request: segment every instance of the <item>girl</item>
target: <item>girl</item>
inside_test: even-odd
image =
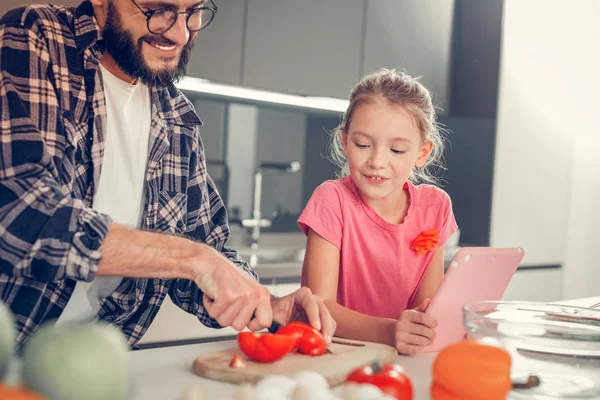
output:
[[[414,78],[402,72],[385,69],[363,78],[350,93],[350,104],[333,138],[333,156],[341,170],[341,179],[323,182],[314,192],[298,222],[307,237],[307,249],[303,266],[302,284],[323,298],[337,324],[337,336],[392,345],[401,353],[414,354],[433,342],[436,320],[424,312],[440,284],[444,273],[443,244],[457,228],[449,196],[443,191],[430,184],[415,185],[419,182],[436,182],[428,170],[439,165],[443,149],[443,141],[435,120],[435,112],[429,92]]]

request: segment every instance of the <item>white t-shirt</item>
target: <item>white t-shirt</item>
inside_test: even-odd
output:
[[[145,175],[148,156],[151,118],[151,101],[149,88],[141,84],[132,85],[116,77],[101,65],[100,68],[103,78],[107,109],[107,125],[103,163],[99,182],[93,205],[94,209],[110,216],[114,222],[133,228],[140,228],[144,209],[145,183]],[[77,281],[73,294],[58,320],[57,323],[95,320],[100,307],[100,300],[110,295],[120,283],[122,277],[99,277],[91,282]]]

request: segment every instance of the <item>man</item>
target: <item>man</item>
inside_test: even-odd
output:
[[[59,324],[71,321],[102,319],[119,326],[134,346],[145,333],[167,293],[180,308],[197,316],[206,326],[258,330],[294,319],[304,319],[322,331],[329,343],[336,325],[321,300],[305,288],[278,300],[256,282],[257,276],[235,251],[223,247],[229,236],[226,210],[207,172],[198,127],[202,124],[190,103],[172,84],[184,74],[192,46],[199,32],[215,17],[216,5],[200,0],[88,0],[75,9],[43,5],[8,11],[0,23],[0,297],[14,311],[18,329],[18,342],[23,344],[42,322],[56,319]]]

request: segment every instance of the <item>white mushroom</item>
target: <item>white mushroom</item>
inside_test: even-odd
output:
[[[292,375],[292,377],[298,385],[305,386],[309,388],[318,388],[329,389],[329,385],[327,381],[324,376],[314,371],[307,370],[298,372]]]
[[[342,396],[343,400],[359,400],[361,399],[360,394],[360,385],[355,383],[348,382],[343,385],[342,392]]]
[[[296,386],[296,382],[290,377],[282,375],[271,375],[262,379],[256,386],[256,400],[279,400],[291,398],[292,393]]]

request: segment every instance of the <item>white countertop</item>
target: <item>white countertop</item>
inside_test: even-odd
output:
[[[204,399],[218,400],[220,398],[232,397],[235,391],[235,385],[202,378],[192,373],[192,364],[195,358],[199,356],[235,346],[236,341],[221,341],[208,343],[143,350],[132,352],[132,376],[134,388],[135,400],[177,400],[183,390],[188,386],[199,385],[202,389]],[[431,381],[431,367],[437,353],[430,353],[414,356],[399,356],[396,362],[404,368],[411,378],[415,391],[415,400],[422,400],[429,399],[429,388]],[[600,297],[594,297],[561,302],[561,304],[566,304],[585,307],[600,302]]]

